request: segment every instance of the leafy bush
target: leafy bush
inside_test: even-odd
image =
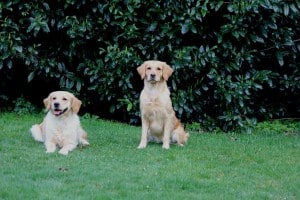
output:
[[[273,120],[275,121],[266,121],[258,123],[255,128],[253,132],[257,134],[282,134],[290,136],[299,136],[300,132],[300,123],[298,122],[294,122],[289,120],[285,121]]]
[[[20,114],[37,113],[41,112],[41,110],[37,108],[37,107],[33,105],[25,99],[23,98],[25,97],[21,97],[19,98],[14,102],[15,106],[13,110],[15,113]]]
[[[0,18],[1,22],[0,41],[0,79],[1,101],[8,102],[23,95],[33,102],[39,102],[52,90],[63,89],[72,91],[83,100],[85,112],[137,124],[139,119],[138,97],[142,87],[142,82],[135,69],[146,59],[159,59],[168,63],[176,70],[168,83],[171,89],[173,104],[178,116],[185,122],[201,123],[203,127],[210,129],[219,127],[225,130],[241,127],[248,127],[260,120],[284,117],[296,117],[300,111],[299,56],[300,46],[299,15],[300,3],[291,1],[252,0],[248,1],[201,1],[193,0],[184,2],[167,0],[163,1],[143,1],[137,0],[119,1],[115,0],[98,2],[90,0],[44,1],[35,0],[28,2],[17,0],[0,2]],[[41,92],[33,94],[32,90]]]

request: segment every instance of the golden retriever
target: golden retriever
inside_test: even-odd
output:
[[[85,146],[85,145],[89,145],[86,132],[81,128],[79,117],[77,114],[81,106],[81,101],[72,94],[68,92],[64,91],[56,91],[51,93],[50,93],[48,97],[44,99],[44,103],[47,111],[48,111],[42,123],[40,124],[36,124],[31,127],[31,132],[33,137],[36,141],[43,142],[46,148],[46,153],[51,153],[55,151],[57,147],[61,148],[59,151],[60,154],[67,155],[71,151],[76,148],[78,144]]]
[[[144,82],[144,87],[140,95],[140,106],[142,126],[142,130],[141,139],[138,149],[145,148],[147,145],[148,141],[160,142],[164,143],[163,144],[162,148],[169,149],[170,145],[170,142],[175,143],[182,146],[186,143],[189,137],[189,133],[186,132],[180,122],[176,117],[173,109],[172,104],[170,97],[170,93],[166,82],[173,72],[172,68],[164,62],[152,60],[146,61],[140,66],[136,69]]]

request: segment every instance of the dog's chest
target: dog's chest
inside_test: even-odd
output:
[[[63,121],[57,121],[53,127],[54,131],[55,132],[62,133],[65,131],[63,130],[68,130],[69,128],[69,127],[68,123],[67,123]]]
[[[169,96],[164,93],[160,93],[158,90],[154,89],[151,90],[143,91],[141,95],[141,97],[140,102],[142,106],[161,107],[165,106],[165,105],[169,100],[170,102]]]
[[[77,130],[79,124],[78,120],[75,119],[77,118],[70,118],[72,117],[64,119],[62,118],[49,118],[46,123],[46,128],[48,131],[46,132],[49,132],[53,134],[59,136],[57,137],[64,135],[73,134],[73,132],[76,132],[76,128]]]
[[[144,118],[150,121],[161,120],[163,120],[171,114],[173,110],[171,101],[168,90],[164,88],[165,89],[159,88],[147,88],[142,91],[140,99],[140,107],[142,114]]]
[[[168,115],[168,107],[161,101],[159,97],[155,97],[153,98],[148,98],[147,101],[144,101],[141,109],[143,117],[151,122],[151,121],[164,120]]]

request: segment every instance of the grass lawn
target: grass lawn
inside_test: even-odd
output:
[[[184,148],[172,145],[169,150],[163,150],[160,144],[149,144],[146,149],[138,150],[141,128],[94,118],[82,117],[81,121],[84,128],[88,133],[90,146],[83,149],[77,148],[67,156],[60,155],[56,152],[52,154],[46,154],[43,144],[34,141],[29,132],[31,125],[42,121],[43,115],[19,115],[12,113],[1,113],[0,118],[0,199],[53,199],[57,200],[62,199],[162,199],[231,199],[300,199],[300,148],[299,129],[293,134],[267,134],[263,132],[254,134],[224,134],[192,133],[189,142]]]

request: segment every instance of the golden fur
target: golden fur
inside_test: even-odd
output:
[[[47,111],[48,111],[46,116],[41,124],[36,124],[32,126],[31,131],[33,137],[36,141],[43,142],[45,145],[47,153],[51,153],[55,151],[57,147],[61,148],[59,151],[60,154],[66,155],[71,151],[76,148],[78,144],[83,145],[89,145],[86,132],[81,127],[79,118],[77,114],[81,106],[81,101],[72,94],[68,92],[64,91],[57,91],[50,93],[48,97],[44,99],[44,103]]]
[[[148,141],[163,142],[163,149],[169,149],[170,142],[175,143],[182,146],[186,143],[189,137],[189,133],[185,132],[183,127],[180,122],[176,117],[173,109],[172,104],[170,97],[170,93],[166,82],[173,72],[172,68],[164,62],[152,60],[148,61],[145,61],[142,65],[137,68],[137,70],[141,77],[144,82],[144,87],[141,93],[140,98],[140,106],[142,125],[142,129],[141,140],[138,148],[146,148]]]

